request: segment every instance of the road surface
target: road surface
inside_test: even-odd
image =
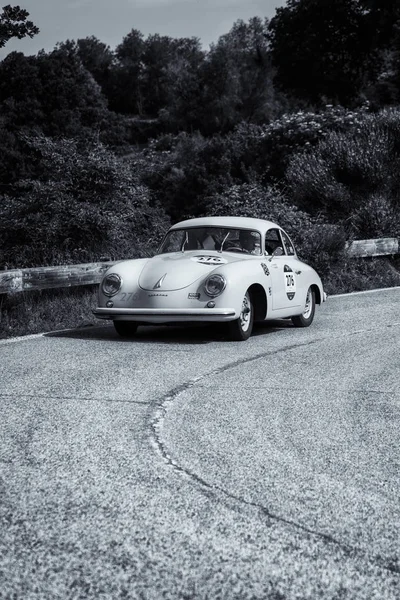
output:
[[[309,329],[295,329],[288,320],[257,327],[249,342],[233,343],[211,328],[141,328],[135,341],[119,339],[110,325],[0,342],[0,598],[9,600],[100,599],[274,599],[400,599],[400,391],[400,293],[398,289],[330,298]]]

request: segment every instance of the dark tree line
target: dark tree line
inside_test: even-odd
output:
[[[399,102],[400,84],[400,3],[396,0],[294,0],[288,0],[286,6],[278,9],[268,28],[268,35],[273,63],[277,69],[276,84],[286,92],[308,103],[318,104],[332,101],[348,105],[354,104],[362,97],[370,98],[377,106]]]

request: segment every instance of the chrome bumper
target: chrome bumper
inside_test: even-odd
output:
[[[95,316],[100,319],[123,320],[127,320],[148,323],[163,323],[174,322],[197,321],[225,321],[234,320],[236,317],[235,309],[231,308],[217,309],[206,308],[196,309],[158,309],[114,308],[98,308],[92,311]]]

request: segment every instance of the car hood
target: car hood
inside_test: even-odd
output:
[[[203,278],[210,274],[214,269],[231,262],[237,262],[243,258],[227,255],[222,256],[219,252],[203,252],[195,251],[182,253],[183,252],[165,254],[155,256],[147,261],[139,277],[139,285],[142,289],[149,290],[171,291],[181,289],[189,286],[199,279]]]

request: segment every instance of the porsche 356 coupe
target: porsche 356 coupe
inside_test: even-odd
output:
[[[156,255],[151,258],[124,260],[113,264],[106,272],[99,287],[98,306],[93,312],[98,318],[112,320],[116,331],[123,337],[133,336],[140,325],[224,322],[229,339],[240,341],[250,338],[255,321],[290,318],[295,327],[307,327],[313,322],[316,305],[327,300],[321,280],[316,271],[298,258],[293,243],[283,229],[272,222],[254,218],[232,217],[210,217],[186,220],[173,225],[167,233]]]

